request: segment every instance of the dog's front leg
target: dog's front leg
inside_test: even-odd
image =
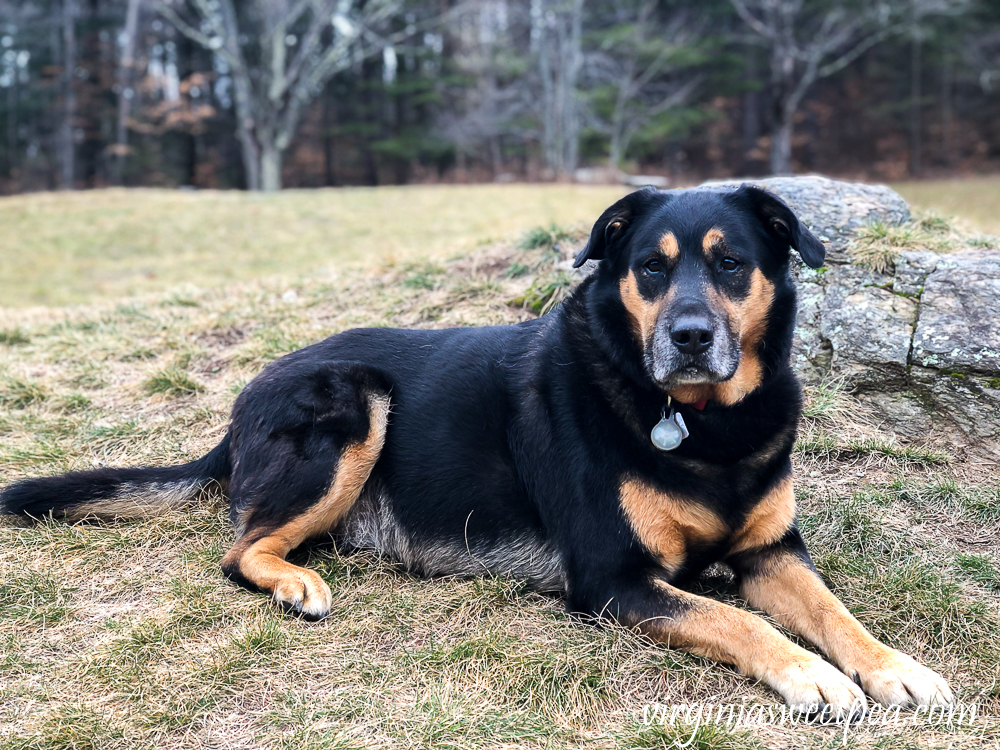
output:
[[[636,628],[668,646],[681,648],[715,660],[733,664],[744,674],[763,681],[781,695],[790,707],[804,714],[821,713],[842,720],[856,715],[866,707],[866,699],[861,689],[823,658],[793,643],[758,616],[708,598],[691,594],[669,584],[653,572],[637,580],[633,577],[620,580],[608,589],[608,596],[595,597],[587,608],[595,614],[613,617],[623,624]],[[585,609],[571,604],[574,609]]]
[[[946,706],[953,702],[952,693],[943,678],[906,655],[880,642],[869,633],[825,585],[813,566],[797,528],[793,525],[780,541],[759,549],[740,552],[728,560],[741,580],[741,593],[752,606],[770,614],[779,622],[819,647],[849,676],[861,685],[868,694],[884,705]]]

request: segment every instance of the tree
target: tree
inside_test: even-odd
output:
[[[248,189],[274,191],[281,188],[281,171],[283,155],[293,139],[304,107],[310,103],[333,75],[393,45],[382,29],[399,9],[399,0],[246,0],[237,4],[234,0],[160,0],[159,12],[187,37],[217,54],[224,62],[232,79],[237,128]],[[189,7],[197,14],[197,24],[187,21],[177,6]]]
[[[531,0],[531,51],[535,56],[541,88],[538,106],[541,121],[543,158],[547,166],[558,176],[572,175],[578,164],[581,117],[578,89],[578,80],[583,61],[582,46],[584,0]]]
[[[122,184],[123,180],[125,162],[128,152],[128,124],[134,92],[132,81],[135,64],[136,39],[138,34],[139,17],[142,0],[128,0],[124,27],[120,36],[121,49],[116,81],[118,102],[116,121],[116,142],[112,150],[115,160],[112,180],[117,184]]]
[[[634,136],[659,116],[683,104],[702,81],[694,69],[704,58],[692,43],[700,31],[700,24],[684,11],[674,13],[666,26],[659,24],[655,14],[660,0],[612,0],[606,24],[594,33],[598,42],[585,55],[588,80],[593,86],[590,95],[593,106],[590,123],[609,138],[609,168],[618,169]]]
[[[899,16],[903,0],[860,0],[856,3],[840,0],[730,0],[739,17],[768,47],[775,116],[771,136],[770,167],[774,175],[791,173],[792,143],[795,119],[805,95],[816,81],[842,70],[878,43],[904,30],[907,22]]]
[[[58,134],[58,149],[60,168],[60,188],[66,190],[74,188],[75,168],[75,124],[77,99],[75,85],[77,58],[76,29],[77,5],[76,0],[62,0],[60,11],[61,53],[62,70],[60,76],[60,90],[62,105],[61,117]]]

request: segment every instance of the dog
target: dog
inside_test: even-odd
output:
[[[287,554],[309,540],[332,535],[340,549],[372,549],[418,575],[512,575],[540,591],[559,593],[572,613],[618,621],[663,643],[737,666],[744,675],[766,682],[794,709],[847,720],[866,710],[866,694],[884,705],[950,705],[953,695],[942,677],[872,637],[823,583],[811,561],[797,525],[790,458],[801,408],[801,390],[789,362],[797,301],[790,269],[793,248],[814,269],[823,264],[825,248],[778,196],[745,184],[737,189],[641,190],[622,198],[601,215],[573,265],[596,261],[596,269],[549,315],[515,325],[437,330],[359,329],[341,333],[272,362],[236,399],[228,432],[219,445],[202,458],[180,466],[96,470],[16,482],[0,493],[0,511],[31,516],[58,515],[70,520],[139,516],[192,501],[212,482],[226,487],[236,540],[220,562],[224,575],[246,588],[267,593],[284,609],[305,618],[322,619],[332,607],[331,589],[317,573],[286,561]],[[829,661],[793,643],[757,615],[687,592],[684,587],[714,562],[730,567],[747,602],[822,649]]]

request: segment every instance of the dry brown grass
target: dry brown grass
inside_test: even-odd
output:
[[[946,216],[960,216],[970,224],[976,232],[1000,235],[1000,175],[982,175],[950,179],[912,181],[896,183],[891,186],[914,206],[920,209],[933,211]]]
[[[268,196],[234,191],[109,190],[0,197],[0,306],[81,304],[165,290],[187,282],[208,286],[278,275],[294,278],[309,273],[325,274],[349,266],[369,268],[387,262],[446,259],[481,242],[512,236],[539,224],[589,222],[627,190],[621,186],[517,185],[470,185],[290,190]]]
[[[415,580],[370,555],[340,556],[330,547],[302,551],[297,560],[318,569],[335,591],[333,615],[318,625],[285,618],[262,598],[224,582],[217,565],[230,540],[223,499],[213,495],[188,512],[110,525],[0,524],[0,748],[24,748],[671,747],[682,733],[640,724],[646,703],[776,701],[775,695],[723,666],[655,645],[618,627],[594,628],[565,615],[559,601],[530,593],[511,580]],[[145,297],[119,305],[0,312],[0,442],[0,474],[5,480],[100,465],[179,462],[201,455],[221,438],[234,395],[265,363],[288,351],[348,327],[391,325],[430,327],[514,322],[535,314],[522,305],[529,291],[562,282],[555,252],[497,243],[451,263],[394,263],[374,272],[331,273],[297,282],[271,281]],[[855,408],[834,383],[810,391],[806,438],[796,455],[802,523],[819,565],[835,590],[876,634],[946,674],[960,698],[997,713],[1000,613],[997,487],[965,482],[961,455],[941,464],[938,450],[901,446],[868,424],[846,432],[844,416]],[[997,747],[1000,733],[995,717],[954,731],[864,726],[848,733],[848,748]],[[843,731],[832,727],[764,728],[747,733],[705,729],[697,738],[700,748],[839,747]],[[700,584],[709,593],[736,602],[729,580],[716,574]]]

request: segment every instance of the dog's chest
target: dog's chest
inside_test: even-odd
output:
[[[623,512],[638,540],[668,571],[675,572],[682,569],[693,551],[717,550],[720,556],[773,543],[782,537],[794,520],[795,508],[790,478],[779,482],[760,498],[753,501],[750,509],[734,508],[732,515],[721,514],[696,498],[666,492],[636,478],[626,478],[620,485],[620,501]]]

